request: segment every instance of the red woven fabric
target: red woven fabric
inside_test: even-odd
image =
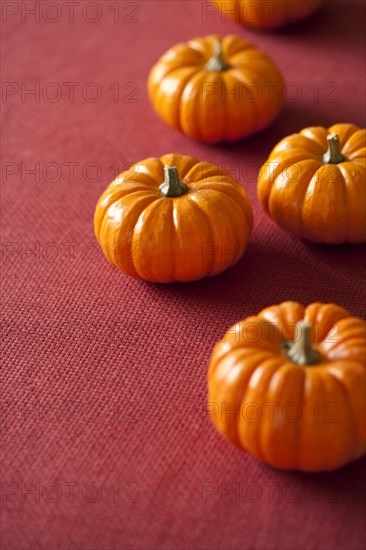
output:
[[[305,126],[343,122],[365,125],[362,42],[364,11],[363,2],[329,2],[321,13],[302,25],[279,34],[249,32],[232,21],[222,21],[210,3],[198,1],[81,2],[73,3],[40,2],[34,16],[35,2],[2,1],[3,59],[2,145],[3,229],[2,236],[3,304],[2,441],[2,546],[10,550],[153,550],[249,550],[362,549],[365,545],[363,460],[332,473],[312,475],[275,471],[232,447],[217,434],[205,412],[207,367],[212,347],[230,325],[268,305],[285,300],[336,302],[362,317],[365,307],[362,246],[323,247],[300,242],[283,233],[264,215],[256,199],[256,171],[278,139]],[[183,285],[154,285],[129,279],[110,266],[96,247],[92,222],[96,200],[117,171],[138,160],[174,151],[192,155],[227,167],[247,189],[254,208],[255,229],[246,255],[239,264],[219,277]],[[286,109],[271,128],[256,137],[233,145],[212,147],[192,142],[164,125],[151,110],[146,93],[146,76],[158,56],[176,42],[209,33],[239,33],[270,53],[290,82]]]

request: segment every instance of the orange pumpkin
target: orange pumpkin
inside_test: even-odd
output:
[[[200,162],[191,157],[177,154],[169,154],[159,158],[150,158],[140,162],[118,176],[109,186],[100,198],[96,207],[94,223],[97,240],[109,261],[128,275],[154,282],[190,281],[218,274],[236,263],[244,253],[253,225],[252,208],[244,191],[229,173],[210,163]]]
[[[193,138],[211,143],[228,142],[249,136],[265,128],[275,119],[282,107],[284,83],[280,72],[271,59],[249,42],[238,36],[227,36],[223,39],[213,35],[176,45],[164,54],[152,69],[148,81],[149,96],[156,112],[167,124]]]
[[[318,471],[335,469],[364,455],[366,450],[365,408],[366,352],[366,323],[337,305],[314,303],[305,308],[298,302],[286,302],[264,309],[256,316],[250,317],[235,324],[215,347],[211,360],[208,379],[209,397],[209,411],[216,428],[233,443],[262,461],[279,468]]]
[[[223,13],[228,15],[232,18],[246,26],[262,29],[276,29],[302,21],[317,11],[324,2],[324,0],[277,0],[273,1],[253,0],[214,0]]]
[[[258,197],[263,207],[269,215],[279,226],[295,236],[319,243],[335,244],[346,243],[361,243],[366,241],[366,131],[352,124],[336,124],[328,129],[321,127],[306,128],[299,133],[288,136],[275,146],[267,161],[261,169],[258,182]]]

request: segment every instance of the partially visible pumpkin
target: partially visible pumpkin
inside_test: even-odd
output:
[[[317,11],[324,2],[324,0],[274,0],[270,1],[256,0],[215,0],[215,2],[222,11],[236,21],[243,24],[243,25],[259,29],[278,29],[293,24],[297,23],[307,18]]]
[[[100,198],[96,207],[94,223],[96,237],[107,259],[123,272],[136,278],[157,282],[189,281],[218,274],[236,263],[244,254],[253,224],[252,208],[245,192],[229,173],[213,164],[199,161],[192,157],[176,154],[169,154],[159,158],[149,158],[138,163],[118,176],[109,186]]]
[[[334,244],[347,243],[361,243],[366,241],[366,131],[353,124],[336,124],[328,129],[321,127],[311,127],[289,136],[276,145],[260,172],[258,182],[258,197],[263,207],[270,217],[282,228],[295,236],[319,243]]]
[[[257,133],[272,123],[280,111],[284,102],[284,83],[280,71],[269,57],[250,43],[238,36],[229,35],[224,38],[213,35],[178,44],[166,52],[153,67],[148,78],[148,89],[151,102],[158,115],[169,125],[192,138],[210,143],[229,142]]]
[[[285,302],[279,305],[268,307],[255,316],[249,317],[235,324],[215,347],[211,360],[208,374],[209,412],[216,428],[235,445],[274,467],[310,471],[332,470],[363,456],[366,450],[366,323],[337,305],[314,303],[306,307],[296,302]]]

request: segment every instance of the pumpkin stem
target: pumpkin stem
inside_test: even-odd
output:
[[[323,155],[323,162],[326,164],[337,164],[345,161],[345,157],[342,153],[339,138],[337,134],[332,133],[327,136],[328,144],[328,148],[327,152]]]
[[[294,342],[287,341],[284,343],[285,353],[290,360],[300,365],[312,365],[321,362],[321,355],[312,345],[312,326],[303,319],[296,324],[296,331],[299,335],[298,339]]]
[[[164,170],[165,176],[164,182],[160,185],[159,189],[162,195],[166,197],[178,197],[183,195],[187,193],[189,189],[188,186],[179,179],[178,170],[176,166],[171,167],[169,166],[164,166]]]
[[[206,70],[213,72],[221,72],[229,69],[229,65],[224,59],[222,55],[222,45],[220,39],[216,39],[214,42],[213,53],[212,57],[208,61],[205,66]]]

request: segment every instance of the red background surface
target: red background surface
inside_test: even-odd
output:
[[[2,461],[2,548],[31,550],[186,549],[232,550],[361,549],[365,544],[363,460],[332,473],[312,475],[275,471],[227,444],[215,431],[205,413],[207,365],[213,345],[232,323],[273,303],[285,300],[338,302],[356,315],[364,315],[365,295],[362,286],[364,248],[357,246],[326,247],[302,243],[287,235],[266,218],[256,200],[255,173],[278,139],[305,126],[341,122],[365,124],[362,40],[364,11],[361,2],[331,2],[311,21],[280,34],[253,33],[214,14],[204,21],[201,1],[120,2],[119,21],[113,22],[117,2],[99,1],[101,20],[90,23],[97,13],[83,1],[75,7],[74,23],[62,2],[61,20],[51,6],[38,21],[23,12],[34,2],[10,2],[20,10],[2,22],[2,78],[15,93],[2,97],[3,282]],[[129,279],[110,266],[95,246],[92,223],[96,200],[113,177],[113,164],[125,168],[134,161],[173,151],[190,154],[230,169],[247,190],[255,210],[255,229],[246,255],[237,266],[218,277],[190,284],[154,285]],[[212,147],[190,141],[161,123],[148,104],[145,87],[148,70],[162,52],[178,41],[210,33],[237,33],[251,40],[271,54],[293,86],[284,112],[270,129],[255,138],[228,146]],[[39,82],[41,89],[39,101],[23,92]],[[67,82],[78,82],[72,102]],[[119,102],[109,88],[119,82]],[[97,87],[103,93],[99,101],[90,101]],[[56,102],[50,100],[61,87],[62,95]],[[241,492],[238,498],[228,492],[233,487]],[[134,89],[136,103],[126,101]],[[26,172],[36,167],[40,175]]]

